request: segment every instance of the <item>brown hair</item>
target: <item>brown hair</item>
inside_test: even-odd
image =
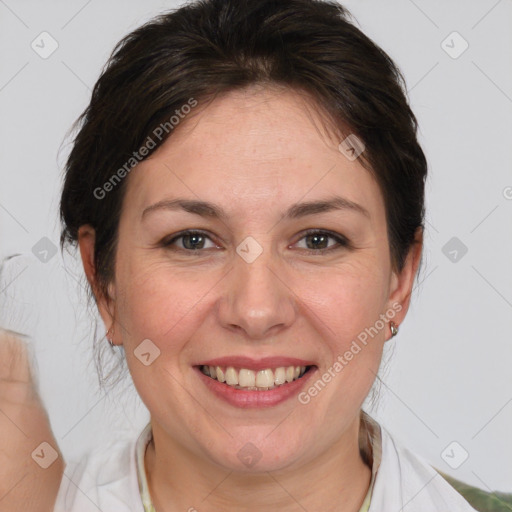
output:
[[[223,93],[253,85],[284,86],[306,93],[323,111],[325,119],[346,135],[353,133],[366,145],[360,161],[377,179],[385,201],[391,258],[395,269],[400,271],[419,227],[424,228],[424,186],[428,164],[416,137],[417,122],[405,96],[405,80],[388,55],[349,21],[349,12],[337,3],[318,0],[199,0],[158,16],[129,34],[116,45],[93,90],[90,103],[74,125],[79,128],[66,164],[60,212],[62,222],[61,247],[68,243],[76,244],[79,226],[89,223],[96,230],[95,261],[98,284],[106,297],[107,284],[114,278],[116,241],[121,208],[127,179],[111,182],[115,174],[124,177],[129,170],[126,165],[150,137],[155,143],[144,158],[157,149],[173,132],[169,128],[158,140],[154,135],[156,127],[169,125],[169,119],[192,100],[201,106]]]

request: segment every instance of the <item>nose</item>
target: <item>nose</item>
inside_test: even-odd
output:
[[[264,251],[256,260],[251,263],[236,255],[232,269],[227,275],[222,296],[217,310],[220,323],[224,328],[234,331],[242,331],[247,339],[262,340],[276,335],[293,324],[297,309],[294,295],[287,282],[285,271]]]

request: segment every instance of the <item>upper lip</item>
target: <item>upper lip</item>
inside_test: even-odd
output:
[[[248,369],[256,371],[272,368],[295,366],[312,366],[316,364],[311,361],[283,356],[275,356],[256,359],[245,356],[227,356],[204,361],[198,364],[198,366],[208,366],[231,367]]]

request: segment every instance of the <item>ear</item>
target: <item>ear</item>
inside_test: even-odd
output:
[[[411,247],[408,254],[402,270],[400,273],[393,271],[390,285],[390,295],[388,301],[388,308],[397,311],[393,321],[399,326],[404,320],[408,310],[415,278],[420,264],[423,245],[423,230],[420,226],[416,232],[414,242]]]
[[[89,225],[82,225],[78,231],[78,242],[85,273],[94,295],[98,309],[107,330],[114,324],[114,312],[112,306],[112,300],[114,297],[114,285],[108,287],[109,297],[105,297],[99,287],[96,275],[96,268],[94,259],[95,241],[95,230]]]

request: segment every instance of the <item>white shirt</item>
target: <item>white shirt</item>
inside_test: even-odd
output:
[[[151,438],[151,426],[149,423],[137,439],[118,441],[105,448],[96,448],[78,462],[67,464],[55,507],[53,512],[145,512],[141,496],[141,492],[145,486],[144,481],[139,483],[137,463],[143,467],[143,455],[148,442]],[[466,501],[424,458],[411,452],[392,437],[390,433],[366,414],[376,429],[377,435],[372,438],[373,457],[371,500],[368,512],[477,512]]]

